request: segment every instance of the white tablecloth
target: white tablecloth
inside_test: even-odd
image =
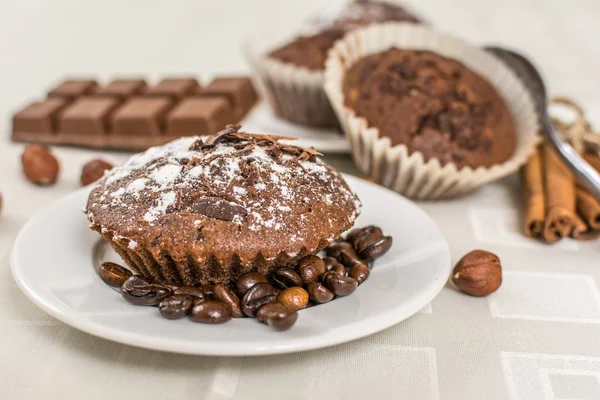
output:
[[[340,346],[300,354],[250,358],[223,358],[183,356],[139,349],[106,341],[80,332],[49,317],[28,301],[16,286],[10,274],[9,251],[17,232],[34,213],[78,187],[80,166],[99,153],[70,149],[57,149],[64,168],[59,185],[48,188],[33,187],[21,177],[19,158],[22,147],[8,142],[9,114],[67,73],[92,74],[105,79],[116,73],[147,73],[152,77],[178,72],[199,73],[206,79],[214,73],[246,70],[238,48],[247,31],[266,23],[292,23],[306,16],[320,1],[240,0],[159,2],[139,1],[0,1],[0,113],[5,132],[0,139],[0,190],[4,196],[4,210],[0,220],[0,399],[315,399],[600,399],[600,242],[580,243],[567,240],[553,247],[524,238],[520,232],[520,186],[515,176],[488,186],[467,197],[445,202],[421,204],[447,235],[455,259],[477,247],[498,253],[504,266],[504,282],[500,290],[490,297],[475,299],[459,293],[448,285],[428,307],[409,319],[378,334]],[[479,43],[500,43],[527,51],[543,69],[553,92],[571,95],[584,105],[591,120],[600,126],[600,44],[600,4],[597,0],[539,1],[425,0],[413,3],[433,24]],[[332,163],[346,172],[355,172],[348,157],[327,157]],[[118,163],[127,155],[106,153],[101,156]]]

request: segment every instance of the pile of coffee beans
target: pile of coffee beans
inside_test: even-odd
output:
[[[258,272],[249,272],[240,276],[232,288],[219,283],[197,287],[189,286],[178,286],[156,283],[147,277],[132,274],[128,269],[111,262],[105,262],[100,266],[99,275],[106,284],[120,288],[122,297],[131,304],[145,306],[157,306],[161,315],[168,319],[178,319],[189,316],[192,321],[201,323],[218,324],[226,322],[233,318],[251,317],[277,330],[286,330],[293,326],[298,317],[298,310],[331,301],[336,298],[352,294],[370,275],[370,262],[386,253],[391,247],[393,238],[384,235],[380,228],[373,226],[368,226],[350,232],[345,240],[338,240],[325,248],[326,257],[310,255],[301,259],[296,269],[283,267],[275,271],[270,277]]]

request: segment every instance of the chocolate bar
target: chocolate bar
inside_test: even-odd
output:
[[[179,103],[177,107],[171,112],[167,118],[167,126],[166,131],[168,136],[176,137],[180,132],[186,135],[208,135],[219,130],[220,127],[235,123],[236,119],[233,111],[229,103],[226,99],[217,97],[213,98],[188,98]]]
[[[97,87],[97,82],[93,80],[87,79],[70,79],[72,80],[67,80],[62,83],[48,92],[48,97],[58,97],[73,100],[74,98],[93,93]]]
[[[90,79],[69,79],[49,91],[47,98],[28,105],[13,116],[12,141],[31,142],[56,145],[71,145],[84,147],[138,151],[185,136],[214,134],[229,124],[234,124],[240,121],[258,101],[258,97],[249,77],[219,77],[203,88],[194,77],[165,78],[156,85],[148,85],[144,79],[116,79],[103,86]]]
[[[200,96],[223,96],[227,98],[234,111],[236,118],[240,119],[251,109],[258,99],[257,94],[250,79],[246,77],[225,77],[214,79],[210,84],[202,88],[198,88],[197,93]]]
[[[147,85],[144,79],[115,79],[107,85],[96,90],[95,95],[103,97],[114,97],[123,100],[134,95],[142,92],[147,86]]]
[[[147,88],[144,94],[151,96],[166,96],[180,99],[196,90],[199,86],[198,82],[193,78],[171,78],[167,79],[164,79],[155,86]]]

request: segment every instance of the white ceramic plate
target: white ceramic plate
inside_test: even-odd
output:
[[[98,235],[90,230],[82,210],[90,189],[82,189],[62,199],[29,221],[19,234],[13,248],[11,260],[13,274],[18,285],[31,300],[50,315],[80,330],[111,340],[135,346],[158,350],[201,355],[261,355],[294,352],[330,346],[366,336],[391,326],[411,316],[430,302],[443,287],[450,273],[451,261],[448,245],[435,223],[416,205],[396,193],[354,177],[346,176],[348,183],[363,201],[363,211],[356,226],[374,224],[380,226],[385,233],[393,236],[394,244],[388,253],[376,261],[370,277],[354,294],[299,312],[299,319],[293,328],[285,332],[277,332],[251,319],[236,319],[221,325],[198,324],[185,319],[174,321],[163,319],[155,307],[138,307],[128,304],[113,290],[102,282],[95,272],[100,259],[118,259],[102,242]]]
[[[324,153],[349,153],[350,149],[345,137],[342,132],[331,129],[319,129],[291,123],[279,118],[272,113],[267,104],[263,102],[258,104],[248,115],[242,122],[243,131],[258,133],[273,134],[292,137],[297,139],[293,144],[303,147],[308,147],[312,146],[318,151]]]

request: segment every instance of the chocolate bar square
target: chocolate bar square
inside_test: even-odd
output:
[[[144,94],[150,96],[168,96],[176,99],[180,99],[186,95],[191,93],[199,87],[197,80],[193,78],[167,78],[158,83],[157,85],[149,87],[144,91]]]
[[[95,80],[87,79],[70,79],[64,81],[60,84],[48,92],[48,97],[58,97],[67,98],[72,100],[78,97],[85,95],[92,94],[97,87],[97,83]]]
[[[246,77],[222,77],[214,79],[209,85],[198,90],[196,93],[201,96],[223,96],[227,98],[234,110],[237,120],[241,119],[253,106],[257,102],[258,96],[250,79]]]
[[[140,136],[156,136],[160,135],[164,124],[164,118],[166,114],[172,106],[173,100],[167,97],[138,97],[130,99],[126,102],[113,114],[111,119],[112,131],[115,135]]]
[[[68,99],[60,98],[49,98],[42,101],[36,102],[24,108],[13,116],[13,132],[44,133],[52,134],[57,131],[55,120],[55,116],[69,103]]]
[[[105,86],[98,89],[95,93],[96,96],[109,96],[118,98],[122,100],[126,100],[125,99],[141,92],[147,87],[147,82],[143,79],[115,79]]]
[[[99,136],[104,135],[108,133],[108,118],[112,111],[114,111],[119,103],[118,99],[113,98],[89,97],[84,97],[77,100],[63,111],[59,117],[59,133],[72,135]]]
[[[226,99],[217,97],[213,98],[189,98],[185,99],[177,106],[172,111],[167,117],[167,126],[166,131],[167,135],[175,137],[199,135],[200,136],[214,134],[233,121],[233,111]]]

